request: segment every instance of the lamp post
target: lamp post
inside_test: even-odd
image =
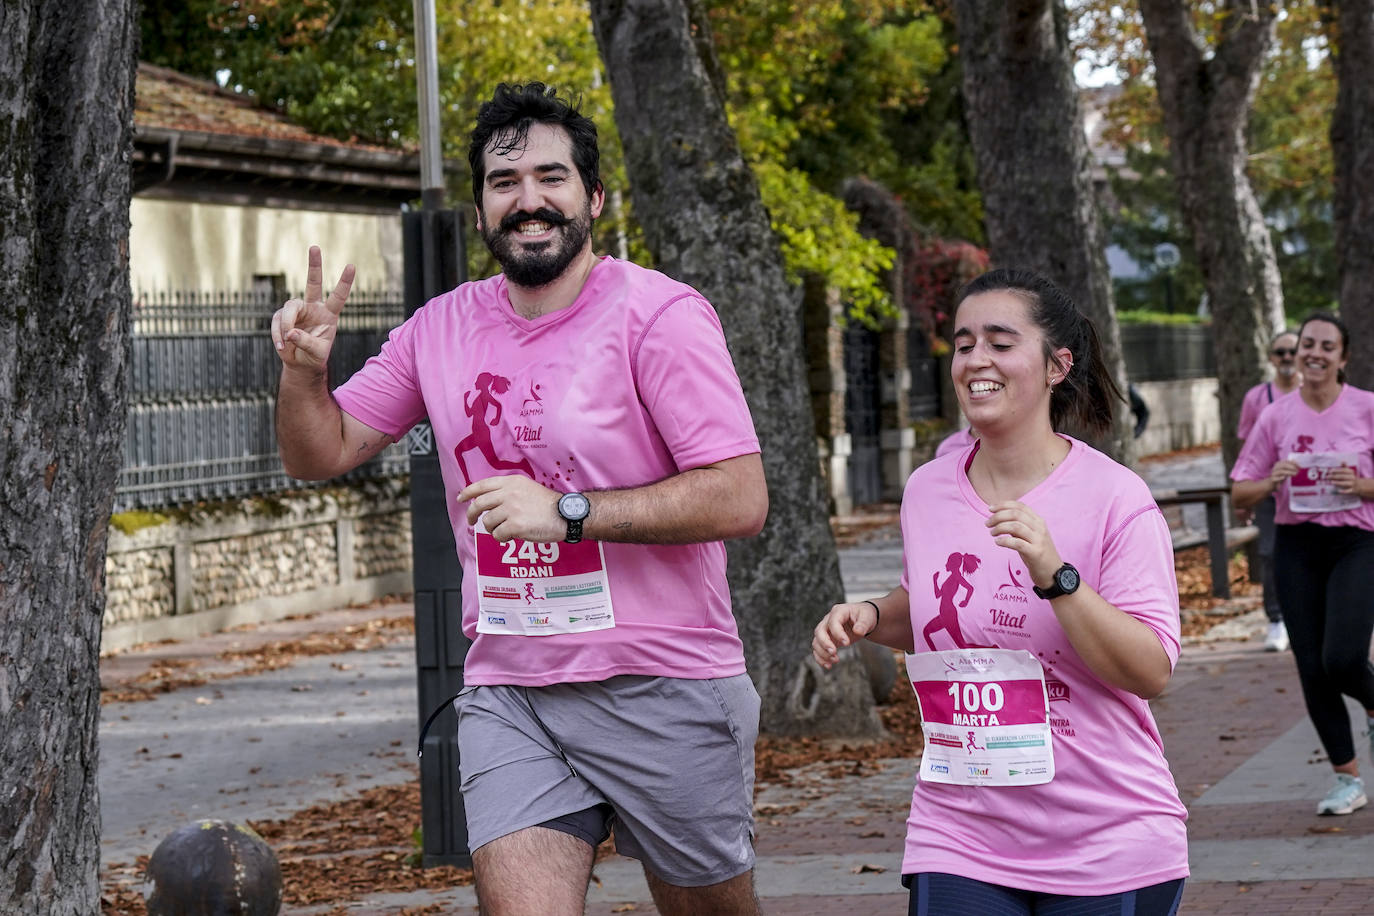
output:
[[[463,664],[469,643],[462,631],[461,572],[447,510],[447,500],[432,428],[426,418],[408,433],[418,708],[417,733],[432,711],[459,692],[463,683]],[[446,208],[439,132],[435,0],[414,0],[421,178],[421,210],[409,210],[402,215],[406,309],[408,314],[467,279],[460,212]],[[419,761],[422,817],[422,865],[472,865],[460,788],[455,715],[439,715],[426,736]]]

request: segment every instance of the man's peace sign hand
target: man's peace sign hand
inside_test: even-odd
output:
[[[355,272],[354,264],[346,264],[336,285],[327,298],[322,295],[322,259],[320,249],[312,245],[309,250],[305,299],[290,299],[273,315],[271,333],[276,352],[286,367],[324,369],[337,331],[338,321],[353,283]]]

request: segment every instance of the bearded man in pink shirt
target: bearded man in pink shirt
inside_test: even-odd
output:
[[[284,467],[295,477],[322,480],[368,460],[425,416],[433,427],[463,574],[463,631],[472,642],[456,707],[464,800],[480,904],[487,914],[582,913],[595,848],[614,829],[618,851],[640,859],[660,913],[757,914],[752,878],[752,783],[759,700],[748,677],[726,585],[724,539],[757,534],[767,514],[767,496],[757,438],[715,311],[698,292],[655,271],[592,253],[590,231],[604,204],[595,124],[541,83],[501,85],[480,109],[469,150],[478,228],[503,274],[463,285],[430,301],[400,327],[359,373],[331,392],[323,369],[354,275],[350,265],[325,298],[320,252],[311,248],[306,299],[289,301],[273,319],[273,337],[282,365],[277,429]]]

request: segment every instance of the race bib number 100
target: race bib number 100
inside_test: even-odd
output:
[[[928,782],[982,786],[1021,786],[1047,783],[1054,777],[1054,758],[1048,718],[1048,699],[1043,668],[1032,654],[1023,650],[989,649],[957,649],[906,656],[907,671],[919,703],[925,742],[919,777]]]
[[[575,544],[534,542],[514,539],[501,544],[486,531],[480,519],[475,527],[475,540],[479,613],[477,631],[481,633],[538,636],[584,632],[614,627],[615,623],[601,542],[585,540]]]

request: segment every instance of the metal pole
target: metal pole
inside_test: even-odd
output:
[[[413,0],[416,40],[416,58],[418,98],[422,207],[426,210],[442,209],[444,202],[444,189],[439,131],[439,103],[437,61],[437,32],[434,0]]]
[[[447,501],[432,428],[426,418],[409,435],[416,664],[419,708],[417,725],[461,689],[468,641],[462,631],[461,591],[462,575],[447,511]],[[403,213],[402,230],[405,253],[406,306],[408,315],[467,279],[460,213],[445,209],[445,192],[439,132],[435,0],[414,0],[422,210]],[[423,850],[422,865],[471,866],[471,860],[459,781],[459,757],[456,739],[456,716],[451,712],[439,716],[426,736],[420,766]]]

